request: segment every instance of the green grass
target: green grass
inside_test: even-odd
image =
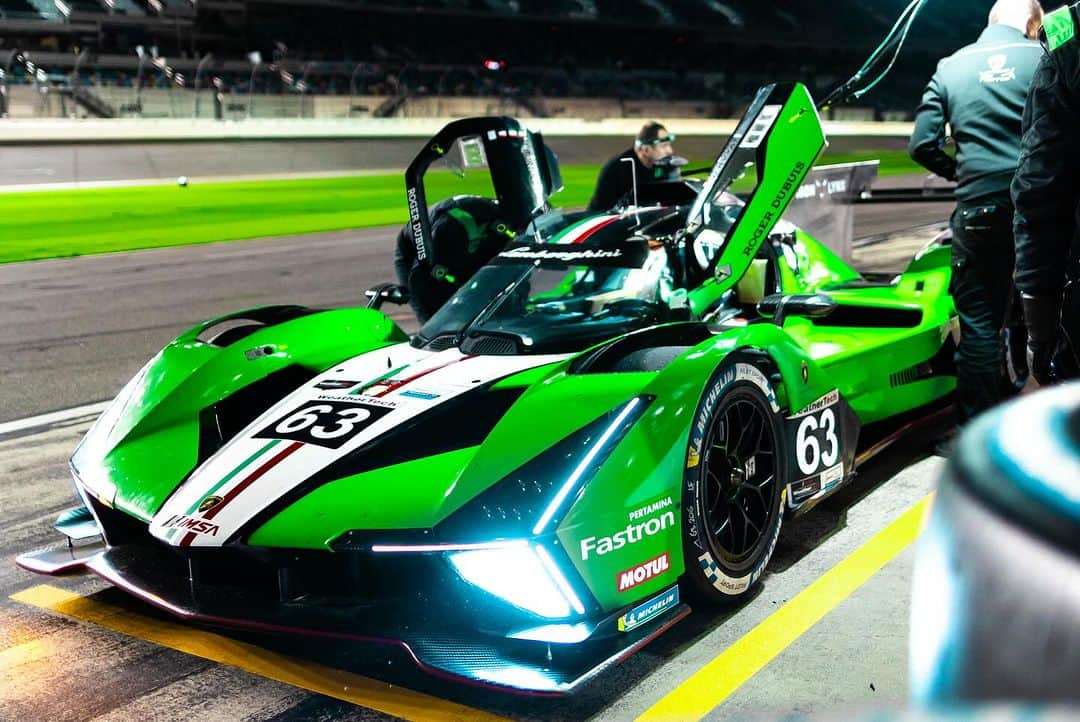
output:
[[[398,224],[407,220],[403,180],[400,173],[342,178],[195,184],[184,187],[168,185],[0,194],[0,263],[141,249]],[[563,168],[565,190],[552,199],[560,207],[580,207],[588,203],[599,166],[570,166]],[[484,185],[472,177],[463,181],[447,173],[431,174],[427,181],[429,200],[460,193],[482,192]],[[904,153],[869,153],[828,156],[825,162],[845,162],[873,157],[882,158],[881,175],[919,172]]]

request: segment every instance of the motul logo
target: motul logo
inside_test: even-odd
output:
[[[669,555],[665,552],[659,556],[640,564],[617,575],[618,592],[624,592],[670,570]]]

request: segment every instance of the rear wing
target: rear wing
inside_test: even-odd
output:
[[[802,83],[783,83],[761,88],[716,162],[687,218],[685,233],[689,239],[713,225],[714,205],[751,164],[756,170],[757,181],[736,219],[732,222],[718,253],[714,256],[707,271],[726,289],[734,286],[747,270],[761,245],[782,216],[809,172],[828,144],[813,99]]]

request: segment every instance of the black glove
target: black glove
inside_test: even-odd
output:
[[[1021,297],[1028,334],[1027,355],[1029,370],[1040,385],[1045,385],[1053,382],[1052,361],[1058,335],[1060,316],[1060,299],[1049,296],[1032,296],[1024,292]]]

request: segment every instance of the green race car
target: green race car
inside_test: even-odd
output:
[[[130,381],[77,447],[70,466],[82,505],[60,517],[57,527],[79,545],[22,556],[19,565],[46,574],[85,568],[179,617],[210,624],[402,646],[429,672],[535,693],[565,693],[634,651],[689,613],[688,599],[738,603],[760,582],[785,518],[806,511],[852,479],[869,431],[940,402],[956,387],[951,364],[956,320],[949,294],[949,249],[930,246],[892,281],[868,282],[824,246],[780,218],[827,143],[806,87],[790,84],[763,87],[704,182],[681,180],[641,187],[629,206],[598,215],[545,210],[547,198],[559,184],[558,165],[539,137],[508,118],[458,120],[428,142],[407,175],[411,223],[421,259],[438,260],[421,181],[428,166],[457,142],[488,164],[500,205],[527,208],[528,224],[410,339],[379,308],[324,310],[287,306],[254,309],[206,322],[171,342]],[[733,181],[751,170],[756,184],[744,201],[728,192]],[[374,303],[404,300],[400,288],[382,288]]]

